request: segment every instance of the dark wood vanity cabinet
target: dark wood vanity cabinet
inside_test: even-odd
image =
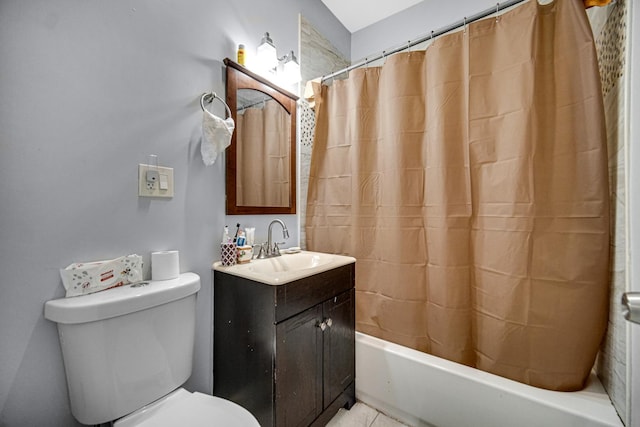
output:
[[[323,427],[341,407],[350,408],[355,401],[355,319],[354,264],[350,264],[289,283],[273,286],[214,270],[214,395],[229,399],[248,409],[258,420],[261,426],[294,427],[314,425]]]

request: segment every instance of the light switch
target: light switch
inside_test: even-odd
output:
[[[160,190],[168,190],[169,185],[168,184],[168,175],[164,174],[160,174],[160,181],[159,179],[160,185]]]
[[[139,164],[138,195],[142,197],[171,198],[174,196],[174,183],[173,168],[151,165]]]

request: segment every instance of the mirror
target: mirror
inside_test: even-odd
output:
[[[231,143],[226,153],[226,214],[296,214],[296,102],[298,97],[283,89],[227,58],[224,62],[226,66],[226,99],[236,126]]]

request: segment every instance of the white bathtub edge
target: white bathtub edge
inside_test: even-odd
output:
[[[447,425],[456,426],[471,421],[475,426],[485,425],[496,427],[497,418],[503,418],[506,425],[539,425],[540,416],[548,417],[549,426],[554,424],[601,427],[619,427],[623,426],[602,386],[596,376],[592,373],[588,387],[580,392],[556,392],[533,387],[433,356],[357,332],[356,337],[356,398],[396,419],[413,426]],[[538,418],[535,424],[525,419],[532,416]],[[430,382],[437,385],[436,389],[428,386]],[[415,396],[424,396],[423,401]]]

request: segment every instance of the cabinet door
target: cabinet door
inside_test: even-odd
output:
[[[275,380],[276,402],[276,426],[281,427],[289,427],[308,426],[322,411],[322,331],[319,325],[322,319],[322,305],[320,304],[276,325],[276,376]]]
[[[326,407],[341,394],[354,379],[355,365],[355,303],[354,290],[352,289],[323,303],[324,322],[329,325],[324,332],[324,407]]]

